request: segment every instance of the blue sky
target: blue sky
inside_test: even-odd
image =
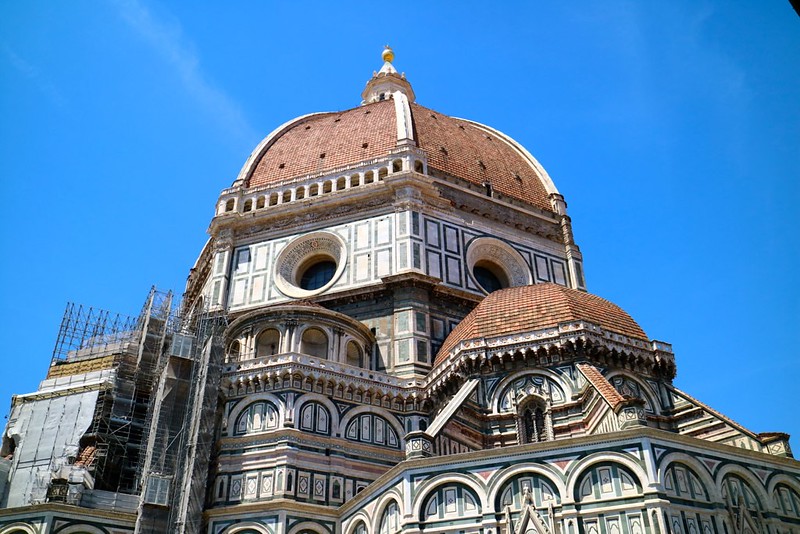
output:
[[[227,3],[79,0],[72,2],[1,2],[0,10],[0,222],[0,273],[6,285],[1,297],[4,376],[0,383],[0,402],[5,413],[12,393],[32,392],[45,374],[67,300],[128,314],[137,314],[151,285],[181,293],[189,270],[207,237],[205,232],[219,191],[231,184],[251,149],[279,123],[308,112],[346,109],[358,105],[363,84],[380,65],[381,46],[389,42],[396,51],[395,67],[407,74],[421,104],[447,114],[487,123],[519,140],[545,166],[569,205],[590,291],[619,304],[640,323],[650,337],[673,343],[678,365],[676,385],[754,431],[788,431],[800,452],[798,328],[800,321],[800,286],[797,273],[800,188],[800,20],[787,1],[562,2],[507,2],[490,9],[486,2],[376,3]]]

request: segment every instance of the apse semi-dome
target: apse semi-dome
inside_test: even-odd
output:
[[[288,122],[275,130],[261,142],[248,159],[237,180],[246,188],[269,187],[307,176],[331,172],[378,158],[384,158],[400,147],[416,146],[425,153],[428,173],[464,180],[496,194],[519,200],[543,210],[554,211],[550,195],[558,192],[544,169],[524,148],[508,136],[485,125],[445,115],[412,102],[406,93],[396,92],[347,111],[306,115]]]
[[[504,289],[491,293],[470,313],[464,318],[445,340],[435,360],[435,365],[445,360],[449,352],[463,341],[495,337],[553,327],[566,322],[585,321],[597,325],[605,331],[622,335],[649,345],[647,335],[629,314],[614,303],[592,294],[551,283],[543,283]]]

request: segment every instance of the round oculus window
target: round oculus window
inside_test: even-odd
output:
[[[483,237],[473,240],[468,246],[466,258],[469,271],[478,288],[487,294],[504,288],[528,285],[532,282],[529,266],[520,254],[512,247],[499,239],[488,237]]]
[[[476,265],[473,269],[473,275],[478,284],[488,293],[491,293],[500,289],[507,287],[495,273],[492,269],[486,266],[480,266]]]
[[[321,293],[334,285],[344,271],[346,260],[346,247],[344,241],[337,235],[327,232],[317,232],[294,239],[279,253],[276,261],[275,278],[275,283],[277,287],[284,295],[295,298],[303,298]]]
[[[322,259],[313,263],[303,270],[301,275],[299,284],[302,289],[312,291],[323,287],[332,280],[336,270],[336,262],[326,259]]]

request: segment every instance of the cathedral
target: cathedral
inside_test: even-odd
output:
[[[800,463],[793,459],[786,433],[753,433],[674,385],[676,358],[669,343],[650,339],[637,322],[616,304],[589,292],[566,203],[548,173],[524,147],[493,127],[445,115],[420,105],[408,79],[393,67],[393,51],[386,47],[381,68],[367,83],[359,106],[345,111],[304,115],[277,127],[253,150],[234,182],[220,193],[208,231],[210,237],[191,267],[182,297],[152,288],[136,318],[73,304],[67,305],[51,364],[37,391],[14,396],[0,451],[0,534],[117,534],[140,533],[279,534],[800,534]]]

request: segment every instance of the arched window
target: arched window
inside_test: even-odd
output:
[[[346,348],[346,363],[351,366],[362,367],[363,365],[362,353],[361,350],[356,342],[351,340],[352,341],[348,341]]]
[[[327,336],[322,330],[315,328],[309,328],[304,331],[302,335],[300,352],[312,356],[318,357],[323,359],[327,359],[328,347],[328,340]]]
[[[634,380],[623,375],[618,375],[611,378],[610,382],[619,393],[624,396],[638,398],[644,400],[645,404],[645,411],[648,413],[654,413],[654,408],[648,397],[643,390],[643,386],[642,386]]]
[[[359,522],[353,531],[353,534],[367,534],[367,530],[366,525],[363,521],[359,521]]]
[[[616,463],[603,463],[594,465],[587,470],[576,487],[576,500],[583,502],[597,500],[603,500],[641,494],[641,488],[637,477],[626,468]]]
[[[267,329],[258,336],[256,344],[256,357],[261,357],[275,355],[280,351],[280,334],[278,330],[274,329]]]
[[[240,435],[260,432],[278,428],[279,418],[277,409],[272,403],[265,401],[260,401],[251,404],[241,412],[235,426],[235,434]]]
[[[334,277],[337,267],[334,261],[327,259],[323,259],[320,261],[316,261],[304,270],[300,278],[299,284],[301,288],[310,291],[318,289],[329,283]]]
[[[477,515],[481,513],[480,501],[470,489],[460,484],[439,487],[428,497],[423,505],[421,521],[430,523],[452,518],[460,518]]]
[[[682,464],[676,464],[674,463],[669,465],[665,473],[664,480],[664,486],[667,494],[674,497],[696,501],[709,501],[707,490],[692,469]]]
[[[727,497],[732,505],[741,505],[753,512],[757,512],[761,507],[760,503],[749,483],[739,476],[733,475],[729,475],[724,478],[722,491],[723,497]]]
[[[551,482],[540,475],[533,473],[525,473],[514,478],[506,483],[498,494],[499,501],[496,505],[498,510],[504,511],[507,507],[513,512],[521,510],[525,504],[525,495],[529,494],[533,505],[544,513],[549,505],[558,506],[561,501],[560,495]]]
[[[301,430],[328,435],[330,434],[331,418],[329,412],[323,405],[316,402],[309,402],[302,406],[300,413],[300,426]]]
[[[520,443],[533,443],[551,440],[552,435],[549,408],[543,400],[535,398],[520,405],[518,413],[518,433]]]
[[[491,268],[487,262],[483,262],[483,264],[476,264],[473,270],[473,275],[478,283],[488,294],[498,290],[508,287],[508,283],[503,276],[502,280],[500,272],[496,267],[495,269]]]
[[[353,418],[348,424],[345,433],[345,437],[350,440],[373,444],[396,449],[400,447],[400,441],[396,432],[389,422],[380,416],[371,414],[364,414]]]
[[[230,344],[229,351],[229,357],[228,361],[238,361],[240,358],[240,345],[239,341],[234,341]]]
[[[784,484],[778,484],[773,493],[773,497],[776,509],[779,511],[780,515],[791,517],[800,517],[800,497],[796,491]]]
[[[762,505],[753,489],[745,479],[734,474],[728,474],[722,482],[722,496],[730,510],[736,518],[741,527],[741,534],[755,534],[768,531],[763,523]]]
[[[389,505],[387,505],[381,517],[379,530],[379,534],[395,534],[400,531],[400,517],[398,505],[396,501],[392,501]]]

